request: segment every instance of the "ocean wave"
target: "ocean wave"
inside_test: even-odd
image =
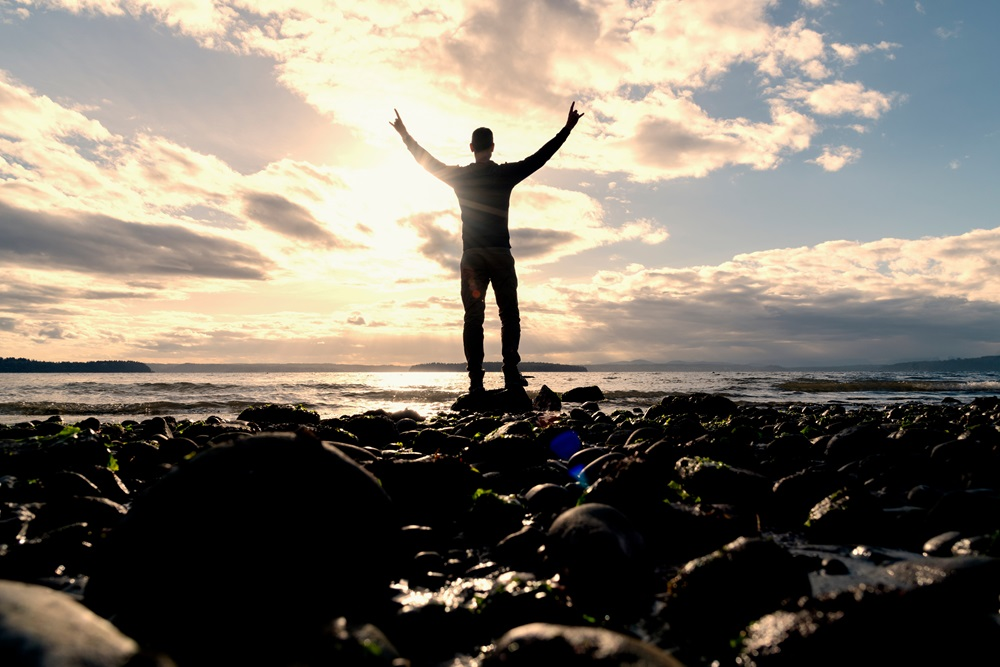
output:
[[[36,401],[0,402],[0,415],[51,416],[55,415],[66,416],[131,415],[145,415],[210,414],[214,411],[224,413],[239,412],[252,404],[246,401],[202,401],[189,402],[161,401],[149,401],[118,403],[87,403]]]
[[[996,392],[1000,387],[1000,382],[989,381],[975,382],[947,380],[912,379],[884,379],[880,378],[841,380],[829,379],[800,378],[776,383],[775,388],[785,391],[801,393],[870,392],[931,393],[947,392],[952,393],[980,393]]]

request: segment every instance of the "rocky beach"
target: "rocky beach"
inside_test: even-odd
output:
[[[329,419],[291,404],[247,408],[238,418],[63,421],[59,416],[0,427],[0,665],[189,667],[203,665],[461,667],[504,665],[794,666],[811,665],[994,664],[1000,634],[1000,398],[862,407],[812,403],[742,404],[718,394],[669,394],[644,409],[603,411],[599,386],[552,390],[544,386],[536,393],[497,390],[458,398],[451,412],[375,411]]]

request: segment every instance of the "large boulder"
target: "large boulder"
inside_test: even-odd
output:
[[[146,646],[166,652],[183,664],[237,664],[246,659],[261,664],[276,656],[285,656],[339,616],[360,620],[388,594],[389,568],[387,553],[392,553],[398,533],[390,500],[376,479],[335,447],[304,434],[277,433],[251,436],[211,448],[176,467],[136,499],[126,518],[103,546],[86,591],[86,603],[101,614],[113,615],[117,625]]]
[[[461,395],[452,406],[452,410],[458,411],[481,412],[499,412],[515,414],[522,414],[532,410],[532,400],[522,387],[507,388],[477,391]]]

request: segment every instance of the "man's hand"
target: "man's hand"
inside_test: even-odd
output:
[[[397,110],[393,109],[396,115],[396,119],[394,121],[390,121],[390,123],[393,127],[400,135],[404,139],[410,136]]]
[[[579,120],[585,113],[575,111],[575,100],[571,105],[568,115],[566,125],[565,127],[571,130],[575,127]]]

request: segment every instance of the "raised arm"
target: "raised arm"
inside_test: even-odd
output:
[[[444,164],[432,156],[415,141],[409,133],[397,110],[393,109],[397,118],[389,122],[401,137],[409,151],[420,165],[433,175],[445,182],[449,182],[449,178],[456,168]]]
[[[394,107],[394,110],[396,117],[394,121],[390,121],[390,123],[399,134],[405,143],[408,139],[412,139],[407,130],[397,110]]]
[[[571,103],[565,128],[571,130],[575,127],[579,120],[585,113],[575,111],[575,101]],[[400,126],[402,123],[400,119]]]
[[[518,181],[523,180],[539,169],[560,149],[579,120],[584,114],[575,110],[575,100],[571,105],[565,126],[551,139],[532,155],[519,162],[504,165]]]

